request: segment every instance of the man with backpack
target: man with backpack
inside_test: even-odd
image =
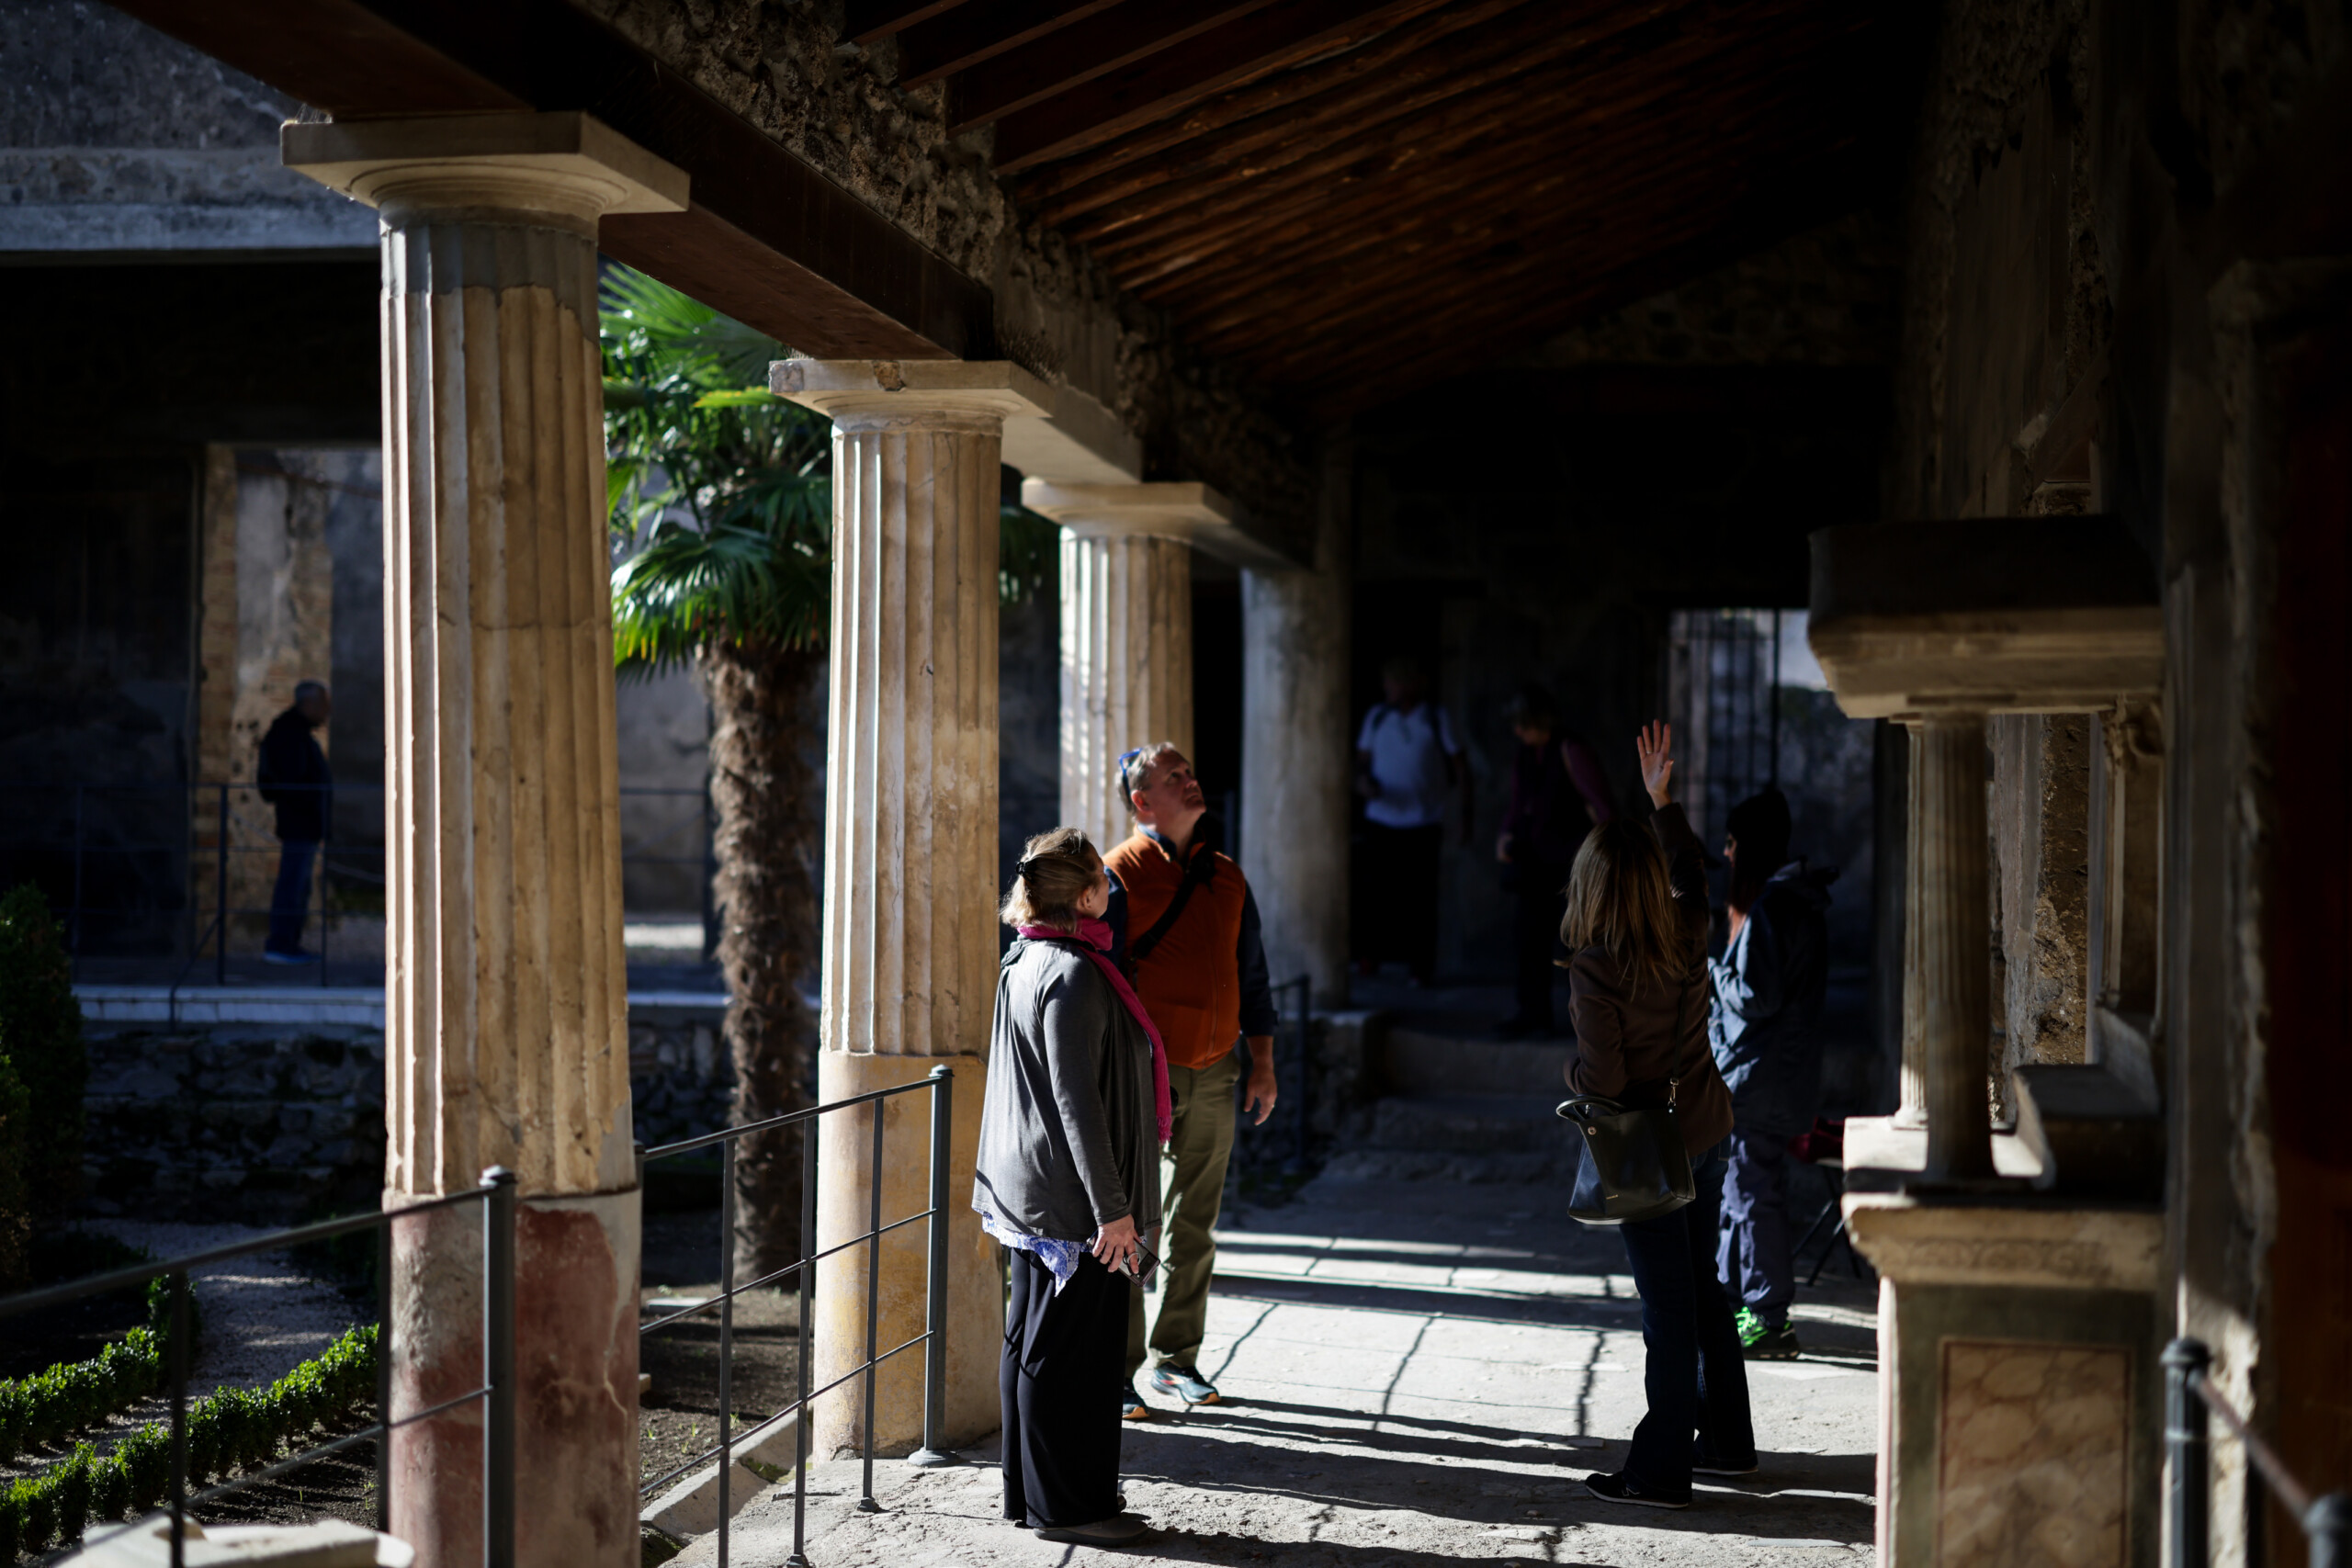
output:
[[[1137,831],[1103,856],[1114,886],[1109,912],[1114,956],[1127,972],[1164,1042],[1169,1066],[1173,1129],[1164,1155],[1163,1235],[1159,1311],[1148,1336],[1145,1294],[1134,1292],[1123,1414],[1130,1421],[1150,1418],[1135,1380],[1149,1359],[1154,1390],[1189,1404],[1216,1403],[1219,1393],[1197,1370],[1215,1256],[1214,1231],[1235,1135],[1237,1089],[1243,1073],[1235,1046],[1248,1039],[1247,1110],[1262,1123],[1277,1099],[1271,1042],[1276,1020],[1256,905],[1239,868],[1200,832],[1206,800],[1189,761],[1172,744],[1163,742],[1127,752],[1116,765]]]

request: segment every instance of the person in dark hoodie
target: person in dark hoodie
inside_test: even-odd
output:
[[[262,798],[276,807],[276,833],[282,846],[263,957],[273,964],[296,964],[318,962],[317,955],[301,948],[314,863],[332,816],[332,773],[314,733],[330,716],[328,688],[316,681],[303,681],[296,687],[293,704],[275,719],[260,744],[257,783]]]
[[[1791,1140],[1813,1127],[1819,1098],[1821,1016],[1826,994],[1828,887],[1836,870],[1814,871],[1790,854],[1791,814],[1785,796],[1771,787],[1737,804],[1728,818],[1725,851],[1731,870],[1729,936],[1723,958],[1711,961],[1710,1043],[1718,1069],[1730,1091],[1734,1121],[1724,1177],[1716,1262],[1724,1285],[1743,1303],[1737,1315],[1743,1351],[1751,1359],[1792,1359],[1800,1351],[1789,1314],[1795,1288],[1787,1202]]]

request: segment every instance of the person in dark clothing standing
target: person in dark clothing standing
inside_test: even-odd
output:
[[[1789,1314],[1795,1289],[1787,1198],[1791,1140],[1812,1128],[1818,1105],[1821,1044],[1818,1026],[1826,999],[1828,892],[1836,869],[1812,870],[1790,854],[1791,814],[1784,795],[1770,788],[1735,806],[1725,824],[1731,873],[1729,939],[1722,960],[1711,960],[1710,1043],[1718,1068],[1731,1091],[1734,1121],[1724,1179],[1716,1264],[1719,1276],[1741,1303],[1738,1321],[1745,1355],[1757,1359],[1793,1359],[1800,1350]]]
[[[314,732],[328,720],[332,705],[327,687],[313,680],[297,685],[292,705],[277,716],[261,741],[257,782],[262,798],[276,807],[276,831],[282,846],[263,957],[269,963],[288,964],[315,963],[319,958],[300,946],[315,861],[332,818],[332,773]]]
[[[1556,705],[1544,687],[1532,683],[1521,687],[1506,712],[1517,739],[1507,808],[1496,856],[1506,868],[1504,884],[1514,898],[1518,1011],[1496,1031],[1505,1040],[1548,1036],[1555,1032],[1554,983],[1567,874],[1578,846],[1590,828],[1614,820],[1614,800],[1599,760],[1582,740],[1561,731]]]

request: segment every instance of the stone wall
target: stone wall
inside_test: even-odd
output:
[[[382,1030],[344,1025],[220,1025],[90,1032],[85,1203],[91,1213],[278,1225],[371,1209],[379,1201],[384,1159]],[[629,1021],[630,1068],[637,1139],[650,1145],[715,1130],[726,1124],[734,1082],[713,1008],[639,1008]]]

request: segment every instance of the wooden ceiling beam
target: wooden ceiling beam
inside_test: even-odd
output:
[[[1204,96],[1297,64],[1329,51],[1353,48],[1449,0],[1274,0],[1272,4],[1197,32],[1153,58],[1096,75],[1081,85],[998,118],[993,163],[999,174],[1008,174],[1093,146],[1145,123],[1177,113]]]
[[[1194,0],[1170,5],[1168,0],[1125,0],[1000,56],[953,83],[949,108],[950,129],[957,132],[1007,118],[1028,107],[1069,94],[1103,74],[1136,70],[1148,60],[1205,34],[1212,34],[1278,0]],[[1000,158],[997,172],[1007,172]]]
[[[846,0],[842,39],[864,47],[956,8],[965,0]]]
[[[1344,147],[1373,144],[1398,123],[1435,112],[1460,113],[1468,99],[1476,115],[1502,119],[1511,112],[1486,95],[1504,93],[1518,106],[1552,90],[1545,68],[1593,46],[1604,35],[1593,30],[1548,24],[1536,29],[1498,27],[1434,38],[1370,79],[1355,80],[1204,138],[1129,164],[1037,205],[1039,220],[1080,233],[1107,234]],[[1453,22],[1459,14],[1451,8],[1428,21]]]
[[[1618,39],[1600,51],[1544,62],[1523,76],[1510,77],[1498,90],[1447,96],[1415,115],[1333,128],[1337,134],[1302,136],[1296,155],[1257,167],[1182,180],[1068,223],[1065,230],[1106,261],[1169,243],[1191,245],[1219,232],[1260,220],[1293,195],[1317,200],[1400,176],[1499,134],[1523,144],[1591,115],[1596,105],[1587,93],[1596,83],[1623,76],[1630,51]]]
[[[1203,265],[1153,282],[1108,262],[1139,297],[1178,314],[1193,330],[1218,330],[1230,319],[1219,310],[1249,310],[1297,290],[1319,298],[1366,251],[1408,254],[1427,232],[1450,233],[1561,197],[1552,210],[1605,215],[1621,227],[1629,226],[1645,196],[1651,202],[1668,199],[1662,187],[1645,192],[1633,178],[1669,174],[1681,154],[1676,138],[1659,138],[1620,116],[1577,146],[1575,160],[1536,157],[1534,146],[1516,140],[1484,147],[1400,183],[1365,189],[1351,202],[1287,214],[1247,236],[1248,272]],[[1708,129],[1723,133],[1753,124],[1756,140],[1714,165],[1710,175],[1720,179],[1726,165],[1755,166],[1819,130],[1819,122],[1802,114],[1803,102],[1772,99],[1734,120],[1719,120]]]
[[[1119,0],[967,0],[948,13],[914,25],[899,35],[897,85],[902,88],[922,85],[974,66],[1108,8]]]
[[[1557,13],[1549,0],[1464,0],[1397,28],[1355,50],[1344,51],[1261,81],[1205,98],[1175,116],[1139,128],[1082,154],[1035,167],[1018,176],[1017,194],[1023,204],[1042,213],[1055,209],[1057,198],[1104,182],[1108,196],[1090,196],[1069,205],[1065,217],[1132,193],[1119,179],[1131,164],[1158,164],[1189,172],[1205,160],[1262,150],[1268,127],[1278,140],[1291,116],[1332,103],[1360,103],[1400,73],[1414,73],[1423,60],[1443,66],[1452,36],[1476,28],[1480,43],[1498,27],[1522,38],[1529,28],[1520,19],[1533,12],[1538,22]],[[1647,6],[1693,3],[1690,0],[1642,0]]]
[[[1490,121],[1474,121],[1422,141],[1400,131],[1385,164],[1365,176],[1357,159],[1324,160],[1223,197],[1214,217],[1199,211],[1163,220],[1144,234],[1116,236],[1091,246],[1097,257],[1132,289],[1162,303],[1185,286],[1161,280],[1202,276],[1214,258],[1231,254],[1248,254],[1251,272],[1261,277],[1276,272],[1286,254],[1326,247],[1335,232],[1358,220],[1394,230],[1413,222],[1451,216],[1470,195],[1462,190],[1461,164],[1512,161],[1507,175],[1526,179],[1526,171],[1583,166],[1591,154],[1589,146],[1563,147],[1570,134],[1596,124],[1625,128],[1627,135],[1653,135],[1659,122],[1643,118],[1648,107],[1690,93],[1696,74],[1712,88],[1724,72],[1702,73],[1702,61],[1660,57],[1660,70],[1636,78],[1612,66],[1608,73],[1620,90],[1607,100],[1591,101],[1563,91],[1546,96],[1556,113],[1533,123],[1521,118],[1502,135]],[[1732,74],[1770,73],[1771,62],[1748,55],[1749,72],[1732,64]],[[1626,92],[1623,83],[1639,80],[1639,92]]]

